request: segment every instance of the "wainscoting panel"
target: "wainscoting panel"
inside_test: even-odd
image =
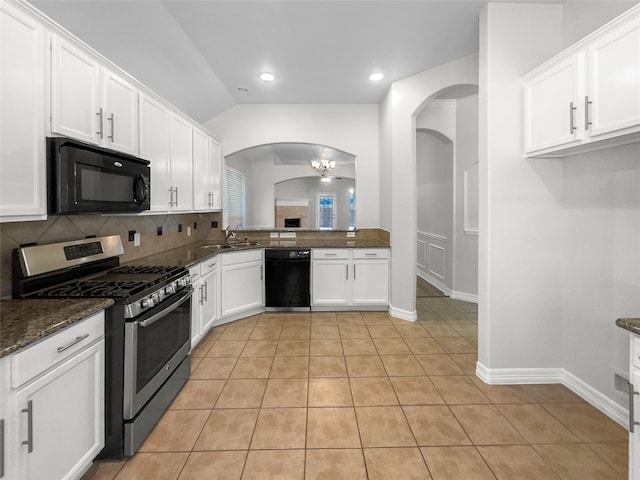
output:
[[[429,245],[428,254],[429,272],[444,281],[445,281],[445,248],[431,243]]]

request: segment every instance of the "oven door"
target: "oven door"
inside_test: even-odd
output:
[[[125,325],[124,378],[124,391],[123,414],[125,420],[131,420],[153,396],[189,353],[190,347],[191,301],[192,289],[188,289],[140,316],[133,321],[127,321]]]

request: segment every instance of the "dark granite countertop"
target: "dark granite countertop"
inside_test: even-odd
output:
[[[0,301],[0,358],[13,353],[35,342],[112,305],[114,301],[110,299],[18,299]]]
[[[129,262],[126,264],[133,265],[172,265],[190,267],[215,256],[221,253],[268,248],[390,248],[389,244],[379,240],[363,239],[273,239],[275,240],[261,241],[261,245],[220,250],[202,247],[219,243],[213,240],[197,242]]]
[[[616,325],[621,328],[629,331],[635,334],[640,335],[640,318],[622,318],[615,321]]]

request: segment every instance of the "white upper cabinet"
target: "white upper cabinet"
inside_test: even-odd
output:
[[[640,5],[627,12],[528,74],[523,78],[524,92],[524,144],[526,156],[537,156],[560,157],[611,146],[640,141]]]
[[[150,161],[151,177],[151,211],[169,211],[170,194],[169,189],[171,176],[170,165],[170,157],[171,153],[170,142],[171,112],[166,106],[147,95],[141,93],[140,98],[140,158]]]
[[[51,132],[137,156],[139,152],[138,143],[138,91],[132,84],[103,68],[93,56],[54,34],[52,42],[52,59]]]
[[[193,154],[193,141],[192,136],[193,128],[190,122],[177,115],[171,114],[171,172],[170,199],[171,211],[183,211],[187,212],[193,210],[193,168],[192,164]]]
[[[588,84],[589,88],[587,100],[585,118],[592,137],[629,129],[636,130],[640,123],[640,14],[634,20],[624,24],[613,31],[597,39],[587,50],[588,64]]]
[[[220,145],[204,133],[194,127],[193,134],[193,165],[194,171],[193,175],[194,193],[194,210],[199,211],[221,210],[220,169]]]
[[[0,206],[0,221],[40,220],[46,218],[45,155],[45,31],[43,26],[10,4],[3,1],[0,5],[0,119]]]

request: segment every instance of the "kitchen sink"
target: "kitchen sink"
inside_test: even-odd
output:
[[[260,246],[261,244],[261,242],[256,242],[258,241],[251,242],[248,241],[244,242],[239,242],[230,244],[231,247],[237,247],[256,246]]]
[[[230,246],[226,246],[222,244],[213,244],[209,245],[204,245],[199,248],[208,249],[213,249],[217,250],[228,249],[233,248]]]

